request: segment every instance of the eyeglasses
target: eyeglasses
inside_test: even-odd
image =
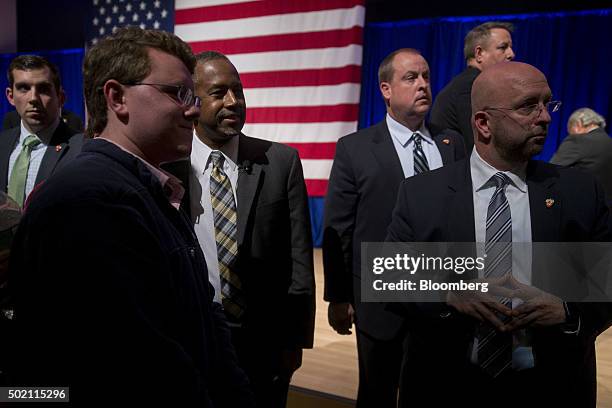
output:
[[[553,113],[558,111],[563,102],[559,101],[551,101],[543,104],[539,103],[532,104],[515,108],[492,107],[488,107],[482,110],[489,110],[512,111],[516,111],[525,116],[530,116],[537,112],[537,117],[542,113],[543,107],[547,110],[549,114]]]
[[[189,88],[182,85],[171,85],[167,84],[151,83],[135,82],[133,83],[128,83],[122,84],[128,86],[133,86],[144,85],[151,86],[161,92],[166,94],[170,94],[176,96],[176,97],[183,107],[188,108],[195,105],[197,108],[201,107],[201,97],[195,96],[193,90]]]

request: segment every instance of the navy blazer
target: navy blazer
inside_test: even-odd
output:
[[[221,307],[212,301],[212,288],[208,282],[204,258],[188,218],[171,206],[159,181],[141,160],[104,140],[94,139],[85,146],[81,154],[32,194],[13,243],[8,285],[15,308],[14,327],[10,334],[12,346],[2,351],[8,363],[7,373],[11,384],[70,386],[70,401],[79,405],[96,401],[110,406],[118,397],[132,405],[224,407],[253,406],[246,376],[238,367]],[[100,384],[107,384],[113,392],[100,393]]]
[[[474,206],[469,158],[414,178],[407,179],[402,183],[386,240],[393,242],[475,242]],[[612,241],[609,212],[604,200],[604,191],[593,177],[578,171],[537,161],[529,161],[526,174],[529,196],[532,237],[532,242],[575,242]],[[566,335],[559,327],[531,329],[533,350],[538,376],[533,380],[542,381],[542,391],[558,397],[569,406],[595,406],[595,337],[612,324],[612,307],[606,303],[575,303],[582,323],[578,335]],[[411,369],[410,381],[414,381],[416,387],[428,387],[423,381],[429,378],[427,373],[435,375],[438,386],[455,386],[467,371],[470,356],[470,345],[475,333],[476,321],[443,305],[423,307],[415,304],[389,304],[388,308],[402,315],[411,330],[411,344],[406,363]],[[541,279],[541,275],[534,269],[533,280]],[[554,199],[554,205],[546,206],[546,199]],[[437,395],[442,399],[454,394],[450,391],[444,395]]]
[[[323,253],[325,284],[325,300],[332,302],[351,302],[355,304],[359,329],[378,339],[389,339],[395,336],[401,328],[402,322],[398,317],[386,311],[381,303],[360,303],[360,260],[361,242],[380,242],[384,241],[399,187],[405,176],[385,120],[375,125],[341,138],[336,145],[336,153],[329,181],[329,185],[325,203]],[[461,134],[451,130],[443,130],[427,125],[439,151],[444,165],[465,157],[465,148]]]

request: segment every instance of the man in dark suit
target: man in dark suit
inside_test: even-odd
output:
[[[581,108],[571,114],[567,126],[569,135],[565,138],[552,158],[551,163],[566,166],[579,168],[595,176],[604,188],[608,205],[612,208],[612,140],[605,130],[606,122],[604,118],[596,112],[588,108]]]
[[[403,182],[386,240],[398,242],[485,242],[490,249],[496,244],[570,241],[610,241],[612,237],[603,191],[593,178],[577,171],[530,160],[543,146],[552,114],[561,102],[551,100],[551,91],[543,74],[528,64],[509,62],[486,69],[475,81],[472,91],[475,131],[475,147],[470,158]],[[506,271],[533,270],[522,284],[499,290],[510,300],[502,301],[487,294],[449,293],[446,304],[403,304],[400,310],[410,328],[410,353],[405,363],[404,380],[420,391],[400,401],[400,406],[447,406],[452,405],[486,407],[495,406],[568,406],[594,407],[596,386],[594,340],[611,322],[612,314],[608,303],[597,304],[565,302],[558,296],[528,287],[543,275],[554,271],[525,267],[526,257],[508,258],[500,252],[491,265],[507,265]],[[487,350],[487,344],[496,345],[492,339],[503,339],[498,348]],[[486,268],[484,277],[509,277],[505,275],[487,275]],[[390,308],[397,309],[398,304],[389,304]],[[481,336],[484,330],[490,337]]]
[[[471,120],[471,104],[470,95],[473,82],[483,69],[500,62],[512,60],[515,55],[512,48],[512,40],[513,24],[506,22],[486,22],[470,30],[464,39],[464,54],[467,65],[466,69],[450,81],[437,95],[432,108],[431,117],[431,122],[444,129],[448,128],[460,132],[464,139],[468,153],[473,148],[473,138]]]
[[[379,68],[379,84],[387,109],[387,117],[378,124],[342,138],[338,141],[326,198],[323,246],[325,281],[325,300],[330,301],[328,315],[330,324],[339,334],[350,334],[350,328],[355,322],[359,362],[359,387],[357,404],[361,407],[390,407],[396,404],[405,333],[402,320],[384,309],[384,305],[376,303],[361,303],[360,298],[360,247],[362,242],[384,240],[400,183],[406,177],[445,165],[466,156],[461,136],[453,131],[442,132],[437,128],[428,126],[424,121],[431,104],[428,64],[418,51],[411,49],[399,49],[385,58]]]
[[[65,97],[61,86],[59,73],[55,65],[42,57],[31,55],[22,55],[13,59],[8,69],[9,86],[6,90],[7,97],[21,118],[20,125],[4,131],[0,135],[0,189],[7,192],[19,205],[23,205],[25,199],[35,185],[46,179],[56,170],[76,156],[83,143],[83,135],[69,128],[60,118],[60,111]]]
[[[130,406],[233,407],[254,407],[253,398],[245,373],[238,367],[225,318],[220,306],[212,301],[213,290],[206,278],[207,266],[191,225],[179,208],[183,190],[178,180],[159,169],[160,163],[186,157],[191,151],[194,121],[198,118],[200,101],[194,94],[192,75],[196,62],[190,46],[174,35],[163,31],[125,27],[108,36],[89,49],[84,60],[84,92],[89,114],[88,133],[94,137],[78,156],[33,192],[12,246],[8,286],[15,305],[13,330],[2,335],[11,338],[11,348],[2,350],[8,361],[7,372],[10,385],[30,386],[39,385],[70,387],[70,402],[78,407],[94,403],[110,407],[120,399]],[[110,388],[100,393],[101,383]]]
[[[202,100],[202,110],[195,129],[188,186],[189,196],[184,202],[190,214],[209,269],[209,279],[215,289],[215,301],[223,304],[232,332],[232,339],[241,365],[246,371],[260,407],[282,407],[286,405],[288,387],[292,374],[301,365],[302,349],[313,346],[315,293],[311,235],[306,188],[297,151],[281,144],[246,136],[240,132],[246,120],[246,104],[239,74],[225,55],[211,51],[198,54],[194,77],[196,93]]]

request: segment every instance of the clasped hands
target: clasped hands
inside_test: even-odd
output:
[[[503,277],[480,279],[475,281],[488,282],[488,292],[471,291],[455,292],[449,292],[447,296],[447,303],[459,312],[475,318],[480,321],[490,323],[501,332],[510,332],[530,327],[543,327],[561,324],[567,321],[563,302],[560,298],[534,287],[518,282],[511,274]],[[499,301],[499,296],[511,299],[516,298],[520,299],[524,302],[514,308],[510,308]],[[497,316],[501,314],[510,318],[504,322]]]

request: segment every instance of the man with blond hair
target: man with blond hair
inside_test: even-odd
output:
[[[473,82],[484,69],[500,62],[509,61],[513,59],[515,55],[512,46],[512,40],[513,24],[506,22],[493,21],[484,23],[470,30],[464,40],[464,56],[468,67],[450,82],[446,86],[437,96],[434,102],[431,113],[431,122],[439,127],[452,129],[461,133],[468,151],[472,150],[473,142],[471,118],[471,101],[470,94]]]

